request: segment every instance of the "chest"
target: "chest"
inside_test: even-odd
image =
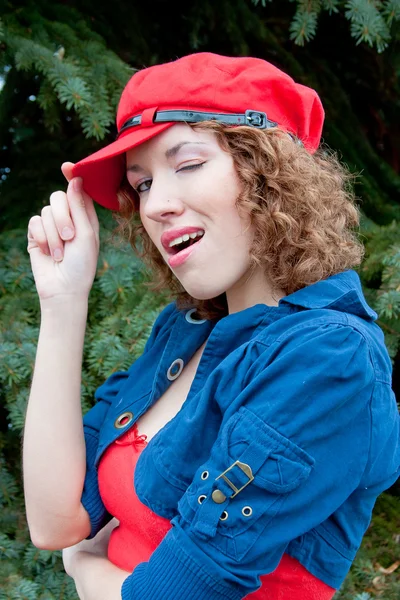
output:
[[[146,434],[148,443],[154,435],[178,413],[186,399],[190,390],[193,381],[207,341],[206,341],[196,352],[178,376],[156,402],[138,419],[137,424],[139,434]]]

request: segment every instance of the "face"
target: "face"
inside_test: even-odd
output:
[[[151,140],[127,152],[127,177],[130,184],[138,193],[140,201],[140,215],[143,226],[165,261],[188,293],[196,299],[210,299],[230,290],[240,289],[244,285],[250,264],[249,250],[254,235],[249,223],[241,218],[235,205],[240,191],[240,185],[231,155],[221,149],[213,132],[196,131],[186,124],[176,124]],[[186,227],[204,231],[204,236],[186,252],[173,255],[162,244],[162,234]]]

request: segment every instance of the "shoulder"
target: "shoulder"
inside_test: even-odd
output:
[[[263,354],[265,358],[270,356],[277,357],[289,352],[309,351],[314,358],[318,356],[318,360],[328,359],[330,363],[335,360],[339,363],[349,359],[357,353],[358,359],[363,361],[365,365],[374,375],[378,379],[390,384],[391,379],[392,367],[382,331],[378,325],[372,321],[368,321],[348,313],[327,309],[311,309],[289,314],[262,329],[250,343],[249,351],[253,356]]]
[[[179,315],[180,314],[176,306],[175,300],[165,306],[160,312],[155,314],[155,319],[151,327],[150,334],[145,345],[144,349],[144,353],[150,350],[156,340],[162,333],[169,332]]]
[[[173,323],[178,317],[180,313],[176,306],[176,302],[174,301],[166,305],[156,317],[153,326],[153,330],[157,333],[164,327],[169,325]]]
[[[256,354],[263,355],[269,361],[274,360],[284,355],[292,353],[298,354],[307,350],[307,357],[315,359],[319,355],[320,360],[323,356],[335,357],[339,360],[346,354],[351,354],[363,347],[365,359],[370,360],[370,341],[364,330],[346,317],[343,313],[331,314],[335,311],[321,310],[308,310],[290,314],[279,319],[271,325],[265,327],[249,343],[249,351]]]

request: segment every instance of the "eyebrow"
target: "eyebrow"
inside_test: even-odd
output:
[[[169,159],[175,156],[184,145],[189,144],[204,145],[208,145],[204,142],[183,141],[177,144],[165,152],[165,156],[168,160]],[[143,171],[143,168],[138,164],[133,164],[127,167],[127,171],[132,172],[138,172]]]

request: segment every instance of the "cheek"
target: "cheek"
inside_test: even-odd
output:
[[[233,172],[231,177],[226,177],[220,182],[219,193],[219,198],[220,210],[225,214],[227,222],[231,222],[232,225],[236,225],[236,229],[241,227],[244,228],[248,222],[248,215],[244,213],[243,218],[239,212],[238,203],[238,198],[240,197],[241,189],[239,184],[236,178],[236,174]]]
[[[232,168],[226,168],[226,164],[221,166],[217,166],[203,179],[202,184],[199,188],[199,196],[203,196],[205,200],[211,209],[216,209],[216,212],[220,212],[221,209],[230,211],[235,209],[236,202],[240,194],[241,189],[236,171]]]
[[[153,242],[154,244],[154,234],[153,234],[150,220],[139,210],[139,212],[141,223],[143,227],[147,234]]]
[[[235,204],[241,192],[241,186],[239,178],[233,165],[230,165],[230,168],[226,170],[224,176],[220,180],[220,188],[224,193],[226,200],[231,206],[235,206]]]
[[[140,203],[138,209],[140,220],[142,225],[148,234],[151,236],[152,222],[146,215],[143,207],[143,203]]]

